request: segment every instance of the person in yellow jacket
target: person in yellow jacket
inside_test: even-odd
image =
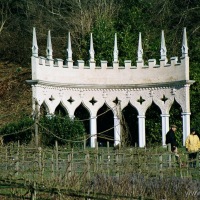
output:
[[[200,140],[198,136],[196,135],[196,131],[195,129],[191,129],[191,133],[190,134],[186,139],[185,145],[186,147],[186,151],[188,151],[189,155],[189,165],[190,167],[194,167],[195,169],[196,165],[196,161],[197,153],[200,148]]]

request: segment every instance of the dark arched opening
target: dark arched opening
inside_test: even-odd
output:
[[[112,146],[114,145],[114,117],[113,113],[108,107],[105,103],[98,111],[97,114],[98,118],[97,119],[97,131],[98,135],[97,136],[97,141],[99,144],[99,146],[106,146],[108,141],[111,147]]]
[[[56,107],[54,114],[55,112],[55,115],[64,117],[68,115],[68,114],[65,108],[60,104]]]
[[[43,117],[48,115],[49,113],[49,111],[47,105],[45,103],[41,103],[43,104],[40,106],[40,117]]]
[[[76,108],[76,109],[74,113],[75,117],[75,120],[79,120],[82,121],[83,124],[87,135],[87,137],[88,139],[90,135],[90,115],[88,111],[82,103]],[[89,146],[90,142],[89,139],[86,141],[86,145]]]
[[[138,132],[138,117],[137,119],[138,114],[137,110],[129,103],[122,111],[122,117],[121,122],[122,140],[126,146],[138,146],[139,141]]]
[[[146,128],[146,144],[147,146],[151,146],[162,145],[162,126],[161,115],[161,111],[159,107],[153,102],[149,108],[147,109],[146,114],[145,126]]]
[[[178,104],[176,100],[174,100],[174,103],[172,105],[169,113],[170,115],[169,121],[170,125],[174,124],[178,127],[175,135],[177,140],[178,146],[182,146],[183,142],[182,125],[182,109],[180,105]]]

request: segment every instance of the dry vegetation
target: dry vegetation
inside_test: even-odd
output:
[[[6,199],[34,199],[62,199],[97,199],[101,200],[112,199],[159,200],[163,199],[180,200],[185,199],[192,200],[196,200],[200,198],[199,183],[199,169],[188,168],[188,166],[182,167],[177,166],[174,158],[170,161],[164,156],[171,157],[165,149],[140,149],[136,148],[116,150],[102,148],[98,149],[78,149],[64,149],[57,146],[53,149],[32,148],[24,146],[17,146],[12,145],[0,147],[0,195]],[[158,157],[163,156],[162,162]],[[172,165],[168,166],[169,162]]]
[[[29,114],[30,116],[31,112],[31,88],[26,82],[26,80],[31,79],[31,69],[18,65],[12,63],[4,62],[5,63],[0,63],[0,127],[1,127],[5,124],[10,122],[15,121],[20,118],[20,116]]]

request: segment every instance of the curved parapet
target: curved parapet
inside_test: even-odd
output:
[[[131,85],[135,87],[136,85],[141,86],[164,83],[170,83],[180,81],[189,80],[189,62],[187,42],[186,35],[186,31],[184,28],[183,40],[182,53],[182,57],[180,58],[180,62],[178,62],[178,57],[171,57],[169,63],[167,63],[166,53],[167,51],[165,44],[164,33],[162,30],[161,45],[161,58],[158,63],[152,58],[148,60],[148,65],[144,65],[143,59],[142,57],[143,53],[141,37],[141,32],[139,35],[138,54],[138,58],[137,62],[135,66],[132,65],[130,60],[124,60],[124,66],[120,66],[118,60],[118,53],[116,54],[115,52],[118,52],[117,44],[117,37],[115,33],[114,53],[114,62],[112,66],[107,66],[107,61],[101,61],[101,66],[96,66],[94,55],[93,39],[91,33],[90,52],[91,58],[88,66],[86,66],[83,60],[77,60],[78,64],[74,66],[72,59],[72,54],[70,34],[69,33],[68,40],[69,40],[68,45],[68,52],[69,59],[52,59],[52,47],[51,40],[50,31],[48,32],[47,49],[47,57],[37,56],[37,53],[35,49],[37,45],[35,29],[34,28],[33,41],[32,70],[32,80],[39,80],[48,84],[53,84],[51,83],[68,85],[72,84],[79,85],[84,85],[102,87],[102,83],[107,86],[118,85],[122,86]],[[64,60],[66,61],[64,65]]]

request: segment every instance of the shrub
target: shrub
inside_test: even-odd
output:
[[[84,128],[83,123],[77,120],[73,120],[67,116],[62,118],[59,114],[59,116],[54,116],[50,118],[48,117],[44,117],[40,119],[40,128],[39,132],[41,133],[41,140],[42,144],[49,146],[53,146],[55,144],[55,140],[57,140],[60,146],[61,145],[69,145],[72,147],[76,146],[80,146],[81,142],[83,139],[85,133],[85,129]]]
[[[0,130],[0,135],[3,136],[4,142],[6,144],[10,142],[15,142],[20,141],[20,144],[26,144],[30,142],[32,138],[32,129],[34,122],[30,117],[22,117],[18,122],[14,122],[7,124],[3,127]]]

